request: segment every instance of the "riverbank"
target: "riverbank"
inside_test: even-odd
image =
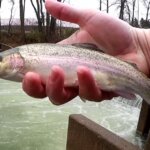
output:
[[[49,37],[47,39],[46,35],[45,35],[37,30],[37,26],[26,26],[25,29],[25,39],[22,39],[22,36],[20,30],[20,26],[13,26],[11,27],[11,31],[12,32],[8,33],[8,26],[2,26],[1,29],[0,36],[1,38],[0,43],[3,43],[13,47],[18,46],[25,44],[34,43],[43,43],[47,42],[51,43],[55,43],[64,39],[68,37],[73,33],[79,28],[67,27],[57,27],[54,33],[50,33]]]

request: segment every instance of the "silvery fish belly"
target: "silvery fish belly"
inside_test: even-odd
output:
[[[11,49],[4,52],[0,53],[0,78],[15,81],[22,81],[24,75],[28,72],[34,72],[39,74],[43,78],[47,78],[51,71],[52,66],[57,65],[63,68],[65,75],[65,86],[78,86],[78,82],[77,77],[76,70],[78,66],[84,66],[88,67],[91,71],[97,84],[102,90],[115,92],[124,97],[129,98],[133,98],[135,93],[136,93],[146,100],[150,104],[150,79],[148,78],[136,68],[130,64],[127,63],[116,58],[100,52],[97,49],[96,51],[92,48],[88,49],[85,45],[80,46],[78,45],[71,46],[71,45],[46,44],[30,44]]]

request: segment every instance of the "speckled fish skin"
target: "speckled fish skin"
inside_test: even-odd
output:
[[[63,68],[65,73],[65,86],[78,86],[76,70],[78,66],[87,66],[91,71],[98,86],[103,90],[107,91],[111,91],[125,95],[129,96],[135,93],[141,96],[146,102],[150,104],[150,79],[148,78],[142,73],[137,69],[131,65],[114,57],[100,52],[85,48],[68,45],[48,44],[31,44],[18,47],[8,50],[4,52],[0,53],[1,62],[0,63],[0,78],[15,81],[22,81],[23,78],[26,72],[34,72],[38,73],[41,77],[46,79],[50,73],[52,66],[57,65]]]

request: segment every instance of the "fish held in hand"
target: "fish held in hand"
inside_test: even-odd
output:
[[[105,91],[112,91],[119,94],[123,97],[129,98],[133,98],[135,93],[139,95],[150,105],[150,79],[148,78],[141,72],[136,68],[130,64],[114,57],[103,53],[96,50],[96,51],[91,47],[89,49],[83,45],[81,46],[83,47],[77,46],[53,44],[49,44],[43,43],[45,44],[31,44],[18,47],[0,53],[0,77],[7,80],[18,81],[22,81],[24,75],[28,72],[34,72],[39,74],[42,78],[46,79],[51,71],[52,66],[56,65],[62,67],[64,71],[65,75],[65,86],[68,87],[74,86],[78,86],[78,83],[76,70],[78,66],[84,66],[88,67],[91,71],[98,87]]]

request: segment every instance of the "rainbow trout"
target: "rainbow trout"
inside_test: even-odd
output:
[[[49,44],[30,44],[10,49],[4,52],[0,52],[0,78],[15,81],[22,81],[24,75],[28,72],[34,72],[39,74],[43,78],[47,78],[51,70],[52,66],[57,65],[63,68],[65,73],[65,86],[69,87],[70,86],[78,86],[78,82],[77,78],[76,69],[79,66],[84,66],[88,67],[91,71],[97,84],[102,90],[107,91],[112,91],[122,96],[130,99],[134,97],[135,93],[139,95],[150,105],[150,79],[148,78],[136,68],[130,64],[114,57],[91,49],[88,49],[84,47],[67,45]]]

